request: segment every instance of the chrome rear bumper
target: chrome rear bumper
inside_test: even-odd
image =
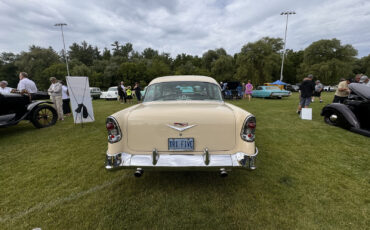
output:
[[[140,168],[144,169],[171,170],[213,170],[220,170],[218,169],[230,170],[234,168],[248,169],[252,170],[256,169],[255,162],[258,154],[258,150],[256,147],[254,155],[249,155],[245,153],[239,152],[233,154],[215,155],[210,154],[207,149],[204,150],[204,154],[159,154],[154,148],[152,154],[140,155],[135,155],[123,152],[112,155],[106,155],[106,161],[105,165],[106,169],[111,170],[121,168]]]

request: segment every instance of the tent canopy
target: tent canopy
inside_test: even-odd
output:
[[[287,84],[279,80],[276,81],[272,83],[269,84],[280,85],[287,85]]]

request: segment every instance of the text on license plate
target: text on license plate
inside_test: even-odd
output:
[[[194,150],[194,138],[169,138],[168,141],[168,150],[186,151],[190,151]]]

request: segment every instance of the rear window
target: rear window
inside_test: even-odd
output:
[[[178,82],[169,82],[157,83],[149,86],[146,90],[145,95],[144,102],[157,101],[166,101],[189,100],[215,100],[222,101],[221,91],[218,85],[206,82],[184,81]]]

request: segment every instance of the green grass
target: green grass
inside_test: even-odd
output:
[[[254,99],[250,102],[245,100],[232,102],[257,116],[257,137],[256,142],[260,152],[256,172],[235,170],[226,178],[220,178],[215,172],[146,172],[141,179],[133,177],[133,171],[122,170],[111,172],[104,169],[104,161],[107,144],[105,126],[105,117],[127,106],[114,101],[109,102],[100,100],[93,102],[96,122],[82,126],[74,125],[71,117],[50,128],[36,130],[30,123],[25,122],[13,127],[0,129],[0,229],[30,229],[38,227],[45,229],[368,229],[370,225],[370,178],[370,157],[369,138],[335,127],[325,124],[320,114],[321,108],[333,98],[333,93],[326,93],[324,97],[325,103],[313,102],[313,121],[301,120],[295,112],[298,102],[297,94],[281,100],[265,99]]]

